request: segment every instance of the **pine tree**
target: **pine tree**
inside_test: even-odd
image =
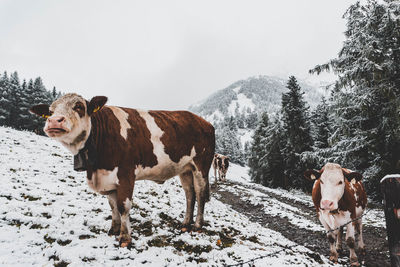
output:
[[[336,158],[364,174],[364,179],[369,195],[377,197],[379,192],[379,180],[386,174],[399,172],[398,161],[400,157],[400,122],[398,114],[400,107],[400,49],[400,21],[397,19],[400,13],[400,5],[398,1],[388,0],[381,2],[370,0],[363,4],[358,2],[350,7],[344,15],[347,21],[346,39],[341,50],[336,58],[325,64],[316,66],[310,73],[318,73],[328,70],[333,70],[338,76],[334,94],[336,102],[334,105],[342,109],[334,121],[335,126],[339,127],[332,137],[333,143],[332,149],[340,156]]]
[[[329,106],[324,97],[322,97],[321,102],[316,108],[312,115],[312,123],[314,127],[314,135],[313,133],[314,147],[317,149],[321,149],[328,148],[329,146],[330,129]]]
[[[285,175],[289,180],[289,185],[299,188],[307,189],[308,184],[303,177],[304,170],[308,167],[306,163],[301,162],[300,154],[306,151],[310,151],[312,146],[312,140],[310,130],[310,121],[308,113],[308,107],[303,99],[304,94],[299,86],[295,77],[291,76],[289,79],[287,86],[290,92],[282,94],[282,105],[283,137],[286,141],[283,151],[285,168]]]
[[[265,170],[265,174],[263,178],[263,185],[271,187],[277,187],[288,188],[288,180],[284,174],[284,164],[282,152],[282,148],[284,144],[282,137],[282,129],[280,119],[276,119],[270,123],[266,130],[266,134],[260,143],[264,143],[264,156],[260,160],[261,168]]]
[[[7,119],[6,120],[6,125],[10,126],[14,128],[19,129],[21,128],[19,124],[21,120],[21,113],[20,109],[21,105],[21,101],[22,91],[19,79],[18,73],[16,72],[15,72],[10,75],[9,84],[9,97],[10,105],[8,109],[9,109],[9,115]]]
[[[264,181],[264,177],[267,173],[265,166],[261,163],[266,152],[265,147],[264,139],[267,135],[267,131],[269,123],[269,118],[267,113],[263,113],[258,124],[253,136],[248,163],[249,169],[250,167],[249,174],[252,181],[256,183],[261,183]]]
[[[8,124],[8,120],[10,116],[11,104],[10,97],[10,93],[9,78],[7,72],[3,72],[5,73],[0,77],[0,125],[9,126]]]

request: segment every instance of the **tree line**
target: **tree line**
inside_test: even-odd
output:
[[[26,130],[33,131],[39,134],[43,134],[44,120],[34,115],[30,114],[29,109],[31,106],[39,104],[50,104],[62,94],[55,89],[55,86],[51,91],[46,89],[41,78],[39,77],[26,81],[25,79],[21,82],[16,71],[9,75],[7,72],[0,74],[0,126],[6,126],[21,130]]]
[[[400,47],[400,2],[393,0],[378,1],[370,0],[362,4],[359,2],[349,7],[344,16],[347,21],[344,43],[337,57],[324,64],[315,66],[309,73],[319,74],[324,71],[333,71],[339,78],[329,89],[329,99],[322,99],[315,111],[310,111],[303,98],[303,94],[294,76],[290,77],[287,86],[289,92],[282,94],[282,111],[276,116],[271,118],[266,114],[262,115],[254,135],[249,157],[250,175],[255,182],[274,187],[311,189],[311,184],[303,178],[303,171],[308,168],[320,168],[327,162],[336,162],[347,168],[359,171],[364,175],[364,180],[369,196],[380,199],[379,180],[387,174],[400,172]]]

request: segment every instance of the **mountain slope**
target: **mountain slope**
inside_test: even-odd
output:
[[[311,251],[291,241],[280,234],[250,220],[214,198],[206,204],[205,213],[206,225],[201,233],[181,233],[177,228],[184,215],[185,197],[179,181],[176,177],[161,185],[148,181],[136,182],[131,219],[133,245],[132,249],[118,248],[118,241],[106,235],[111,223],[111,213],[106,197],[92,192],[86,184],[85,173],[74,172],[72,166],[72,157],[56,142],[41,136],[0,127],[0,207],[0,266],[46,266],[56,264],[74,266],[200,266],[219,266],[246,261],[262,256],[269,255],[256,261],[255,266],[305,265],[310,266],[320,265],[310,255]],[[237,166],[231,168],[230,178],[237,175],[237,180],[246,175],[246,169]],[[326,258],[322,257],[323,261],[327,262]]]
[[[216,92],[204,100],[189,107],[190,110],[200,115],[213,122],[221,120],[227,116],[236,116],[235,111],[238,106],[238,112],[247,115],[251,113],[260,113],[264,111],[270,113],[274,113],[278,111],[281,105],[281,97],[282,93],[288,91],[286,87],[287,81],[281,78],[268,76],[260,76],[256,77],[251,77],[245,80],[240,80],[225,88]],[[305,93],[305,99],[311,107],[315,107],[325,93],[322,88],[317,88],[304,82],[299,81],[300,86]]]

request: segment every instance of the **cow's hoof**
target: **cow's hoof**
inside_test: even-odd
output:
[[[360,248],[359,251],[360,254],[364,256],[366,255],[366,249],[364,248]]]
[[[330,255],[329,260],[335,263],[339,262],[338,261],[338,255]]]
[[[128,249],[131,245],[131,242],[127,242],[129,241],[125,242],[120,242],[120,247],[123,248],[127,247]]]
[[[124,238],[120,238],[119,243],[119,244],[121,248],[126,248],[124,247],[130,248],[131,246],[131,239],[128,240]]]
[[[192,227],[189,225],[185,225],[181,227],[181,232],[184,232],[182,233],[186,232],[190,232]]]
[[[355,262],[351,262],[351,266],[360,266],[360,263],[357,261],[353,261]]]

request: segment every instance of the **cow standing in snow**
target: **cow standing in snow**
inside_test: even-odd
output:
[[[88,101],[76,94],[66,94],[50,105],[39,105],[32,107],[29,111],[47,119],[44,130],[48,136],[60,142],[74,155],[74,166],[77,171],[87,170],[87,183],[94,191],[107,195],[112,211],[112,223],[109,234],[119,235],[120,247],[130,246],[131,240],[129,218],[135,181],[144,179],[162,183],[174,176],[179,175],[186,197],[186,213],[182,225],[182,230],[186,231],[193,222],[194,205],[197,199],[198,209],[194,229],[202,228],[205,202],[209,200],[209,184],[208,175],[214,153],[215,141],[214,127],[203,119],[187,111],[146,111],[105,105],[107,98],[103,96],[97,96]]]
[[[337,262],[338,258],[338,254],[337,250],[341,249],[341,237],[343,227],[339,227],[349,222],[354,221],[346,225],[346,242],[350,251],[350,259],[351,265],[359,265],[357,256],[355,252],[355,230],[358,235],[358,240],[357,244],[362,253],[365,253],[365,248],[362,236],[362,218],[360,217],[363,213],[367,204],[367,196],[363,185],[361,181],[362,175],[344,168],[337,164],[331,163],[327,163],[320,171],[314,170],[307,170],[304,175],[307,179],[315,180],[312,192],[312,198],[320,221],[323,225],[326,231],[328,231],[327,235],[330,245],[330,260]]]
[[[229,165],[229,157],[221,154],[215,153],[212,164],[214,171],[215,185],[217,182],[217,180],[221,180],[225,181],[226,179],[226,175]],[[217,171],[219,176],[217,179]]]

